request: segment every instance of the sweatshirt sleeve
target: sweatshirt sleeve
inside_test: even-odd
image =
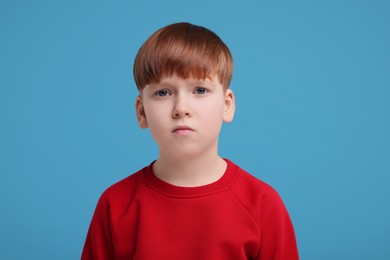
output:
[[[277,192],[271,188],[269,193],[264,194],[261,201],[262,209],[260,214],[261,238],[260,250],[258,260],[292,260],[299,259],[295,235],[292,223],[286,208]]]
[[[114,259],[113,252],[111,237],[111,232],[109,216],[109,204],[104,193],[99,200],[94,213],[87,235],[82,254],[81,260],[93,260]]]

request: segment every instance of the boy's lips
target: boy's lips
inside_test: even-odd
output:
[[[173,129],[172,133],[182,134],[189,133],[195,131],[190,127],[186,126],[182,125],[184,126],[179,126]]]

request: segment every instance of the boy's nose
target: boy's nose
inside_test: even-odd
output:
[[[175,100],[174,107],[172,111],[172,117],[174,118],[191,117],[192,113],[191,114],[190,108],[188,102],[184,98],[180,97],[176,97]]]

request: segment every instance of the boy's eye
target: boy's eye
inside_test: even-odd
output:
[[[161,97],[169,95],[169,92],[166,90],[160,90],[156,92],[157,97],[158,96],[162,96]]]
[[[205,94],[207,92],[205,88],[197,88],[195,91],[196,94]]]

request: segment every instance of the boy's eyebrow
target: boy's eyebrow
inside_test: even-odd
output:
[[[156,82],[148,84],[147,86],[149,86],[151,88],[169,87],[175,86],[174,85],[174,84],[164,81],[159,81],[161,82]]]

